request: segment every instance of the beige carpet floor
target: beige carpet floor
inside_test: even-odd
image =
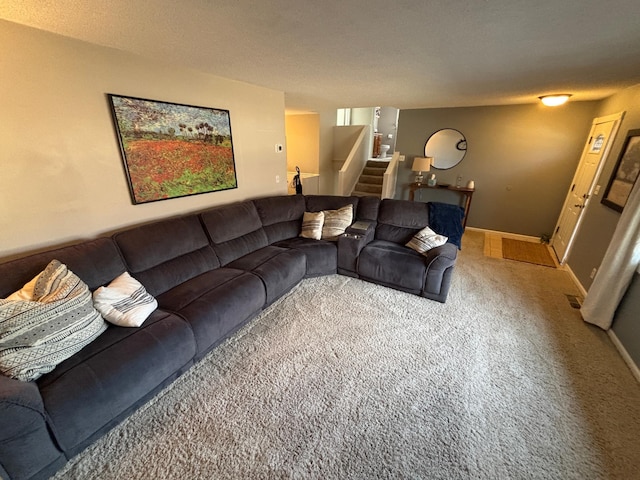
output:
[[[640,387],[604,332],[583,322],[564,295],[577,293],[566,271],[483,256],[483,233],[467,232],[446,305],[339,275],[305,280],[148,404],[72,461],[55,479],[368,479],[381,478],[476,479],[635,479],[640,471]]]

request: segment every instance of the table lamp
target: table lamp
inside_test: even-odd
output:
[[[412,167],[412,171],[418,172],[415,177],[415,183],[421,184],[424,180],[423,172],[427,172],[430,171],[430,167],[432,163],[433,159],[432,157],[415,157]]]

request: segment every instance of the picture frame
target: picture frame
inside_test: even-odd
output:
[[[111,94],[107,94],[111,109],[131,198],[133,205],[236,188],[237,179],[229,110],[196,106]]]
[[[617,161],[603,196],[601,203],[617,211],[622,212],[632,189],[637,181],[640,171],[640,129],[629,130]]]

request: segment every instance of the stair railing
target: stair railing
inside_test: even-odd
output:
[[[398,172],[400,152],[395,151],[384,174],[383,179],[382,193],[381,198],[394,198],[396,190],[397,176]]]
[[[351,194],[368,159],[367,143],[365,141],[367,129],[364,125],[355,140],[344,163],[338,173],[338,184],[336,194],[340,196],[347,196]]]

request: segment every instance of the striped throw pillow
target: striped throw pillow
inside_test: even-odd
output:
[[[337,210],[324,210],[324,224],[322,230],[322,239],[326,240],[335,241],[341,235],[345,233],[346,228],[350,226],[353,220],[353,206],[350,204]]]
[[[417,233],[414,236],[406,245],[408,247],[422,254],[426,254],[431,249],[442,245],[446,243],[448,239],[446,236],[443,236],[436,233],[428,227],[425,227]]]
[[[322,232],[324,221],[325,216],[323,212],[304,212],[301,232],[299,236],[305,238],[320,240],[322,235]]]
[[[22,289],[6,299],[0,299],[0,370],[4,375],[24,381],[32,381],[54,369],[59,363],[76,353],[106,330],[106,323],[99,313],[93,306],[91,293],[87,285],[65,266],[57,260],[52,260],[47,267]]]
[[[124,327],[139,327],[158,306],[157,300],[147,292],[143,285],[141,284],[126,271],[105,287],[99,287],[93,294],[94,306],[109,323]]]

